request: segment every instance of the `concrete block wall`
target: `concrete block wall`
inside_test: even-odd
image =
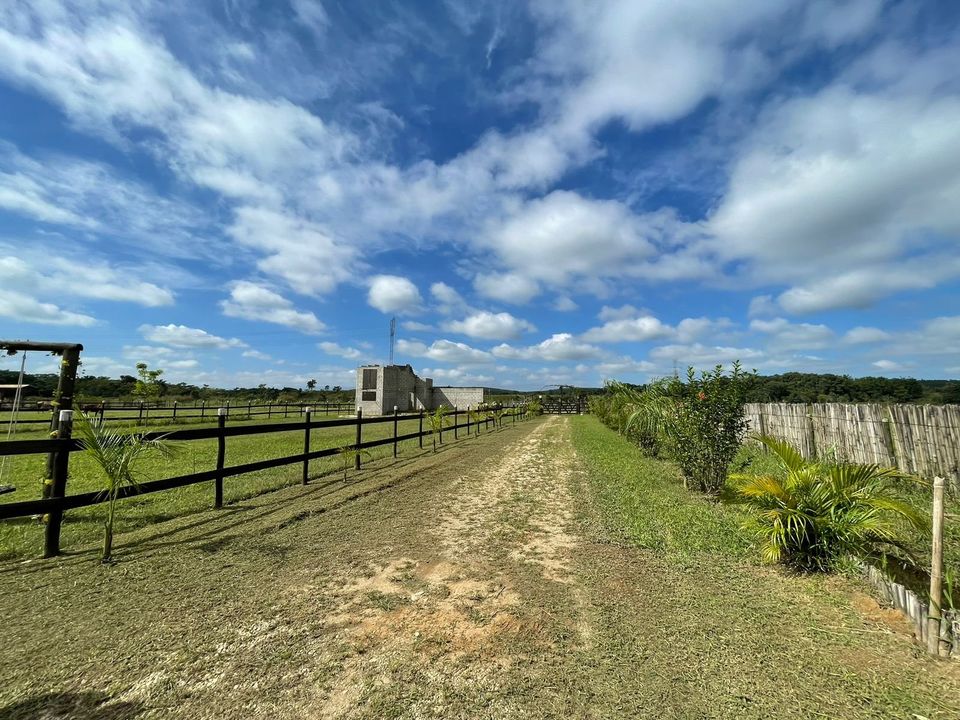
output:
[[[357,367],[356,394],[356,407],[360,408],[365,416],[372,416],[382,414],[382,405],[384,377],[383,373],[381,372],[382,368],[366,366],[368,367]],[[369,370],[373,368],[376,372],[376,382],[374,387],[364,390],[363,383],[364,370]],[[376,397],[372,400],[364,400],[363,397],[364,392],[374,392]]]
[[[432,410],[439,404],[446,404],[451,407],[462,401],[466,403],[459,407],[482,402],[482,389],[470,388],[442,388],[444,392],[437,396],[431,378],[419,378],[410,366],[389,365],[391,366],[362,366],[357,369],[356,404],[366,417],[392,413],[395,405],[400,412],[412,412],[420,410]],[[375,387],[364,388],[364,371],[374,372],[376,379]],[[364,400],[364,393],[373,393],[375,398]],[[455,393],[462,390],[470,391],[462,397]],[[475,399],[477,389],[480,393],[480,400]]]
[[[433,387],[432,407],[435,408],[444,405],[450,408],[466,409],[468,407],[474,407],[484,402],[484,389],[479,387],[475,388],[457,387]]]

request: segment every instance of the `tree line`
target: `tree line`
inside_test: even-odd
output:
[[[253,387],[219,388],[182,382],[173,383],[164,380],[158,375],[147,384],[149,391],[145,391],[144,379],[129,375],[121,375],[118,379],[102,376],[79,376],[76,382],[75,393],[78,399],[95,399],[176,400],[237,400],[261,402],[353,402],[354,393],[352,389],[345,390],[340,386],[319,386],[312,380],[307,383],[308,389],[290,387],[274,388],[263,384]],[[26,398],[52,398],[59,382],[56,374],[34,374],[24,373],[24,383],[30,386],[25,393]],[[17,384],[20,372],[0,370],[0,384]]]
[[[752,375],[746,379],[746,402],[777,402],[796,403],[831,402],[856,403],[860,402],[934,404],[960,404],[960,380],[923,380],[907,378],[862,377],[856,378],[846,375],[803,373],[794,372],[775,375]],[[315,381],[308,381],[306,390],[292,387],[273,388],[262,384],[256,387],[217,388],[180,382],[170,383],[158,377],[156,381],[157,397],[168,400],[177,399],[213,400],[218,398],[270,402],[291,401],[350,402],[353,397],[353,390],[330,385],[319,387]],[[77,381],[77,396],[107,399],[137,397],[138,377],[122,374],[118,379],[100,376],[80,376]],[[54,394],[58,379],[55,374],[25,374],[25,382],[31,386],[29,397],[49,398]],[[592,394],[603,392],[602,388],[552,388],[539,391],[541,395],[568,394]],[[19,373],[0,369],[0,384],[16,384]],[[517,395],[516,391],[501,389],[487,389],[490,395]]]

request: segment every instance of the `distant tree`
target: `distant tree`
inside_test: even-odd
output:
[[[146,400],[154,400],[160,397],[164,389],[161,383],[160,378],[164,371],[160,369],[151,370],[146,363],[141,362],[136,365],[138,376],[135,387],[131,394]]]
[[[306,384],[306,386],[309,391],[313,391],[316,387],[318,382],[314,379],[310,379]]]

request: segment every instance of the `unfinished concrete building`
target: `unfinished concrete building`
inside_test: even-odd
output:
[[[419,378],[410,365],[370,365],[357,367],[356,404],[366,416],[390,414],[395,406],[400,412],[431,411],[441,406],[463,409],[476,406],[484,402],[484,389],[480,387],[435,387],[431,378]]]

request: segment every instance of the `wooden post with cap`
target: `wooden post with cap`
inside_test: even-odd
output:
[[[67,446],[72,436],[73,410],[61,410],[58,414],[58,425],[56,433],[57,439],[61,441],[61,446],[54,454],[54,464],[50,498],[57,501],[62,501],[66,494],[70,450]],[[58,502],[57,506],[48,513],[45,531],[44,557],[48,558],[60,555],[60,536],[63,514],[62,504]]]
[[[218,451],[216,464],[215,491],[215,508],[221,508],[223,503],[223,481],[224,477],[223,472],[225,464],[225,424],[228,412],[228,408],[222,407],[218,409]]]
[[[393,408],[393,457],[397,459],[398,451],[398,445],[397,441],[398,433],[398,406],[395,405]]]
[[[355,452],[355,470],[358,471],[361,469],[361,464],[360,453],[362,441],[362,408],[357,406],[357,412]]]
[[[306,428],[305,426],[302,477],[302,484],[307,486],[309,477],[309,462],[310,442],[311,428],[312,408],[308,407],[305,412],[305,418]]]

